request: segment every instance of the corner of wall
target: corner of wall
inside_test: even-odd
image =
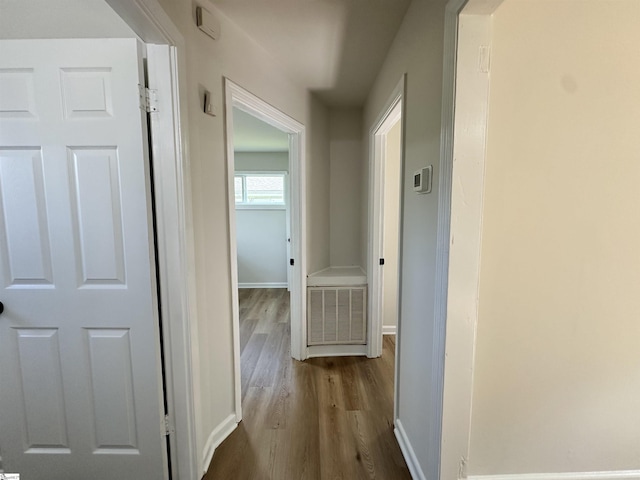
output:
[[[238,424],[236,420],[236,414],[232,413],[226,418],[214,429],[210,433],[205,444],[201,456],[202,454],[201,474],[205,475],[207,472],[211,463],[216,448],[234,431]]]

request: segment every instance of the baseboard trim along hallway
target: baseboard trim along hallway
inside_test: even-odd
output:
[[[468,476],[467,480],[640,480],[640,470],[630,470],[628,471],[613,471],[591,472],[552,473],[517,474],[499,475],[482,475],[476,476],[474,475]]]
[[[394,325],[383,325],[383,335],[396,335],[397,327]]]
[[[410,472],[413,480],[427,480],[420,466],[414,451],[400,420],[396,418],[394,432],[401,450]]]
[[[237,427],[236,414],[232,413],[215,428],[208,437],[203,453],[202,475],[206,474],[216,449]]]
[[[262,289],[283,288],[287,288],[288,284],[285,282],[268,282],[266,283],[239,283],[238,286],[239,289]]]

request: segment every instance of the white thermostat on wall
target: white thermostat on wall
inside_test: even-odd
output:
[[[432,184],[432,172],[433,168],[431,164],[418,170],[413,174],[413,190],[417,193],[423,194],[427,194],[431,192]]]

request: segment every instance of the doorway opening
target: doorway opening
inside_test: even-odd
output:
[[[400,224],[402,204],[403,136],[402,120],[403,116],[403,98],[405,81],[403,77],[395,89],[370,132],[370,182],[369,189],[370,209],[369,252],[369,276],[370,296],[369,307],[371,322],[368,357],[376,357],[382,354],[383,334],[396,334],[398,330],[399,306],[399,269],[401,254],[401,245]]]
[[[277,324],[286,325],[285,317],[290,316],[290,356],[298,360],[304,359],[306,331],[305,315],[306,295],[305,280],[306,264],[305,239],[304,126],[295,120],[229,80],[225,78],[228,191],[234,354],[235,407],[237,421],[242,420],[242,376],[241,353],[248,340],[246,332],[250,323],[240,324],[241,313],[240,300],[243,300],[243,320],[257,320],[244,316],[252,309],[276,310]],[[265,153],[256,140],[262,134],[265,145],[271,144],[274,151]],[[239,293],[241,287],[252,290]],[[273,328],[262,323],[261,328]]]
[[[281,130],[233,106],[234,189],[238,286],[241,371],[241,398],[243,403],[250,387],[272,387],[274,373],[282,362],[289,363],[290,325],[289,263],[290,255],[289,209],[290,203],[288,183],[289,161],[289,135]]]

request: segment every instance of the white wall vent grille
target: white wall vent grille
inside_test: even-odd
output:
[[[359,287],[308,287],[308,345],[351,344],[366,344],[366,286]]]

